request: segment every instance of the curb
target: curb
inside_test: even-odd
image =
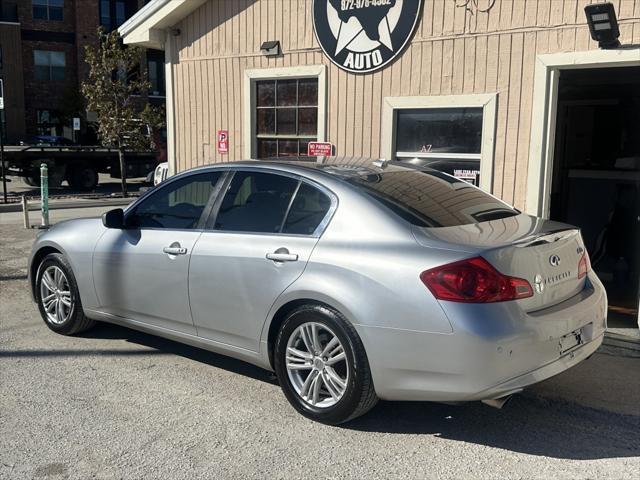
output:
[[[49,202],[49,210],[63,209],[86,208],[109,206],[126,206],[138,198],[136,197],[130,197],[128,198],[121,198],[94,200],[80,200],[76,199],[68,200],[55,200]],[[13,212],[18,212],[22,211],[21,203],[12,203],[10,204],[4,204],[0,205],[0,213]],[[28,211],[39,211],[41,207],[41,202],[28,202]]]

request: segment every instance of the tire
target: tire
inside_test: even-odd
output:
[[[337,311],[320,305],[306,305],[291,312],[284,321],[276,338],[274,362],[276,374],[284,394],[293,407],[304,416],[318,422],[333,425],[344,423],[364,414],[374,407],[378,399],[376,395],[365,349],[353,326]],[[311,340],[314,328],[316,341]],[[335,345],[334,337],[338,340],[339,345]],[[319,343],[320,349],[314,346]],[[343,359],[337,360],[343,354]]]
[[[23,182],[29,186],[35,187],[39,187],[40,185],[40,178],[39,173],[36,177],[35,175],[23,177]]]
[[[95,169],[90,167],[81,165],[76,167],[71,171],[71,175],[69,177],[69,183],[72,188],[83,191],[92,190],[98,185],[98,174]]]
[[[35,297],[41,315],[45,323],[52,331],[64,335],[73,335],[91,328],[96,323],[84,315],[76,280],[70,265],[63,255],[57,253],[53,253],[46,256],[38,267],[35,286]],[[59,271],[64,278],[58,276]],[[58,315],[59,310],[62,314]]]

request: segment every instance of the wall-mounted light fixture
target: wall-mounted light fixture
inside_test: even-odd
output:
[[[584,8],[591,36],[594,40],[598,42],[600,48],[605,49],[611,49],[619,47],[620,43],[618,39],[620,34],[619,27],[614,7],[612,3],[589,4]]]
[[[280,45],[280,41],[276,40],[274,41],[266,41],[262,43],[260,49],[262,54],[266,56],[275,56],[280,55],[281,51]]]

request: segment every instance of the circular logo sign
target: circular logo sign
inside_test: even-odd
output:
[[[344,70],[355,73],[367,73],[383,68],[393,60],[405,47],[414,31],[420,15],[423,0],[314,0],[313,7],[314,27],[317,39],[322,49],[332,62]]]

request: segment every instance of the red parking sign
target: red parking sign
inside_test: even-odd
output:
[[[228,154],[229,148],[229,139],[228,130],[218,130],[217,135],[217,150],[219,154]]]
[[[327,156],[331,156],[333,152],[333,144],[326,142],[309,142],[308,145],[308,153],[307,151],[308,156],[322,156],[326,157]]]

